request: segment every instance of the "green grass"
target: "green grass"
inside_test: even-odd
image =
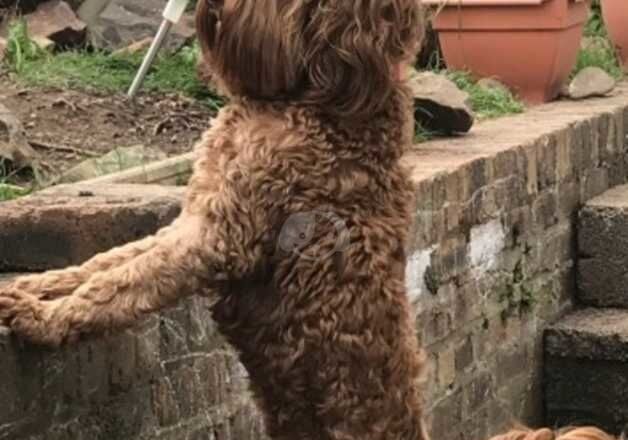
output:
[[[7,62],[16,79],[30,85],[49,86],[110,92],[123,92],[128,89],[142,61],[143,54],[120,54],[116,55],[97,51],[71,51],[52,54],[39,49],[29,38],[26,27],[23,22],[17,22],[10,28]],[[197,99],[215,109],[222,105],[222,100],[210,91],[207,86],[201,83],[196,76],[196,65],[199,54],[199,50],[197,46],[183,48],[176,53],[158,57],[151,68],[143,84],[143,91],[178,92]]]
[[[0,159],[0,202],[10,200],[29,194],[32,190],[13,185],[8,182],[12,176],[7,170],[4,163],[2,159]]]
[[[573,76],[586,67],[597,67],[603,69],[612,76],[620,80],[624,75],[613,46],[608,37],[601,13],[599,1],[594,1],[592,5],[591,15],[585,27],[584,34],[584,38],[590,41],[579,52],[577,62],[572,75]]]
[[[418,121],[415,121],[415,125],[414,140],[415,143],[420,143],[428,141],[436,137],[438,134],[424,128]]]
[[[472,108],[479,120],[491,119],[512,114],[522,113],[525,108],[522,102],[518,100],[508,91],[497,89],[491,89],[479,86],[469,73],[465,72],[456,71],[454,72],[447,72],[447,76],[462,90],[469,94]]]
[[[591,6],[591,10],[590,17],[588,21],[585,26],[584,33],[585,37],[599,36],[606,37],[607,35],[602,16],[600,3],[599,0],[593,0]]]
[[[581,49],[578,54],[577,62],[572,75],[573,76],[585,68],[590,67],[598,67],[605,71],[617,79],[622,78],[624,74],[611,43],[605,39],[599,39],[599,43],[596,43],[586,48]]]
[[[30,191],[26,189],[12,185],[0,182],[0,202],[15,199],[27,195]]]

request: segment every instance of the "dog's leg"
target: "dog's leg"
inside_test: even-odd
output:
[[[181,297],[199,292],[203,280],[224,278],[224,274],[212,269],[221,268],[220,261],[225,261],[217,249],[224,249],[224,244],[212,239],[202,222],[184,223],[172,233],[160,238],[150,249],[122,265],[93,275],[70,295],[53,300],[41,300],[27,293],[8,289],[0,293],[0,318],[8,322],[16,334],[34,343],[54,346],[73,341],[83,334],[101,333],[128,327],[147,314],[172,304]]]
[[[2,289],[20,291],[41,299],[51,300],[71,294],[77,287],[84,283],[95,273],[110,270],[127,262],[148,251],[169,233],[174,230],[176,225],[176,220],[173,224],[162,229],[155,234],[140,240],[123,245],[97,255],[80,265],[58,270],[52,270],[44,273],[21,276],[11,282],[10,286],[3,286]]]

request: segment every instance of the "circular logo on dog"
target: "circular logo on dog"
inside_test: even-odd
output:
[[[302,257],[313,260],[329,257],[335,253],[344,251],[349,243],[349,232],[345,221],[333,212],[324,210],[316,210],[291,214],[284,224],[279,236],[279,246],[283,251],[296,253]]]

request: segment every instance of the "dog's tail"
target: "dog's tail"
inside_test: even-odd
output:
[[[546,428],[537,430],[524,429],[524,428],[513,430],[507,433],[495,436],[490,440],[622,440],[623,438],[618,438],[608,434],[598,428],[592,427],[581,427],[577,428],[567,428],[556,431],[551,430]]]

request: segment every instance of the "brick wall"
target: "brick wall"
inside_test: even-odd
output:
[[[217,334],[203,299],[192,299],[157,317],[153,317],[138,328],[120,335],[84,343],[58,352],[44,352],[26,347],[19,347],[3,333],[0,339],[0,440],[119,440],[138,439],[181,440],[241,440],[261,438],[262,429],[246,388],[246,374],[233,353]]]
[[[626,181],[626,131],[628,127],[628,89],[624,88],[615,97],[578,103],[562,103],[543,106],[520,116],[479,124],[469,136],[419,145],[406,158],[417,183],[417,212],[407,271],[407,283],[417,311],[417,332],[429,355],[425,395],[433,439],[482,439],[506,427],[513,419],[536,424],[542,415],[540,338],[542,328],[570,306],[574,280],[575,214],[581,203],[611,186]],[[5,332],[0,337],[0,440],[107,440],[111,439],[236,440],[261,439],[261,423],[246,391],[246,373],[217,334],[202,299],[190,300],[124,334],[56,352],[43,352],[16,346]]]
[[[575,214],[583,202],[613,186],[625,182],[627,169],[628,89],[624,88],[617,96],[593,101],[552,104],[528,111],[525,115],[479,124],[470,136],[420,145],[407,157],[418,183],[416,224],[407,272],[408,284],[417,308],[417,331],[430,356],[425,393],[433,439],[483,439],[506,428],[512,422],[543,423],[541,330],[570,307],[574,292]]]

